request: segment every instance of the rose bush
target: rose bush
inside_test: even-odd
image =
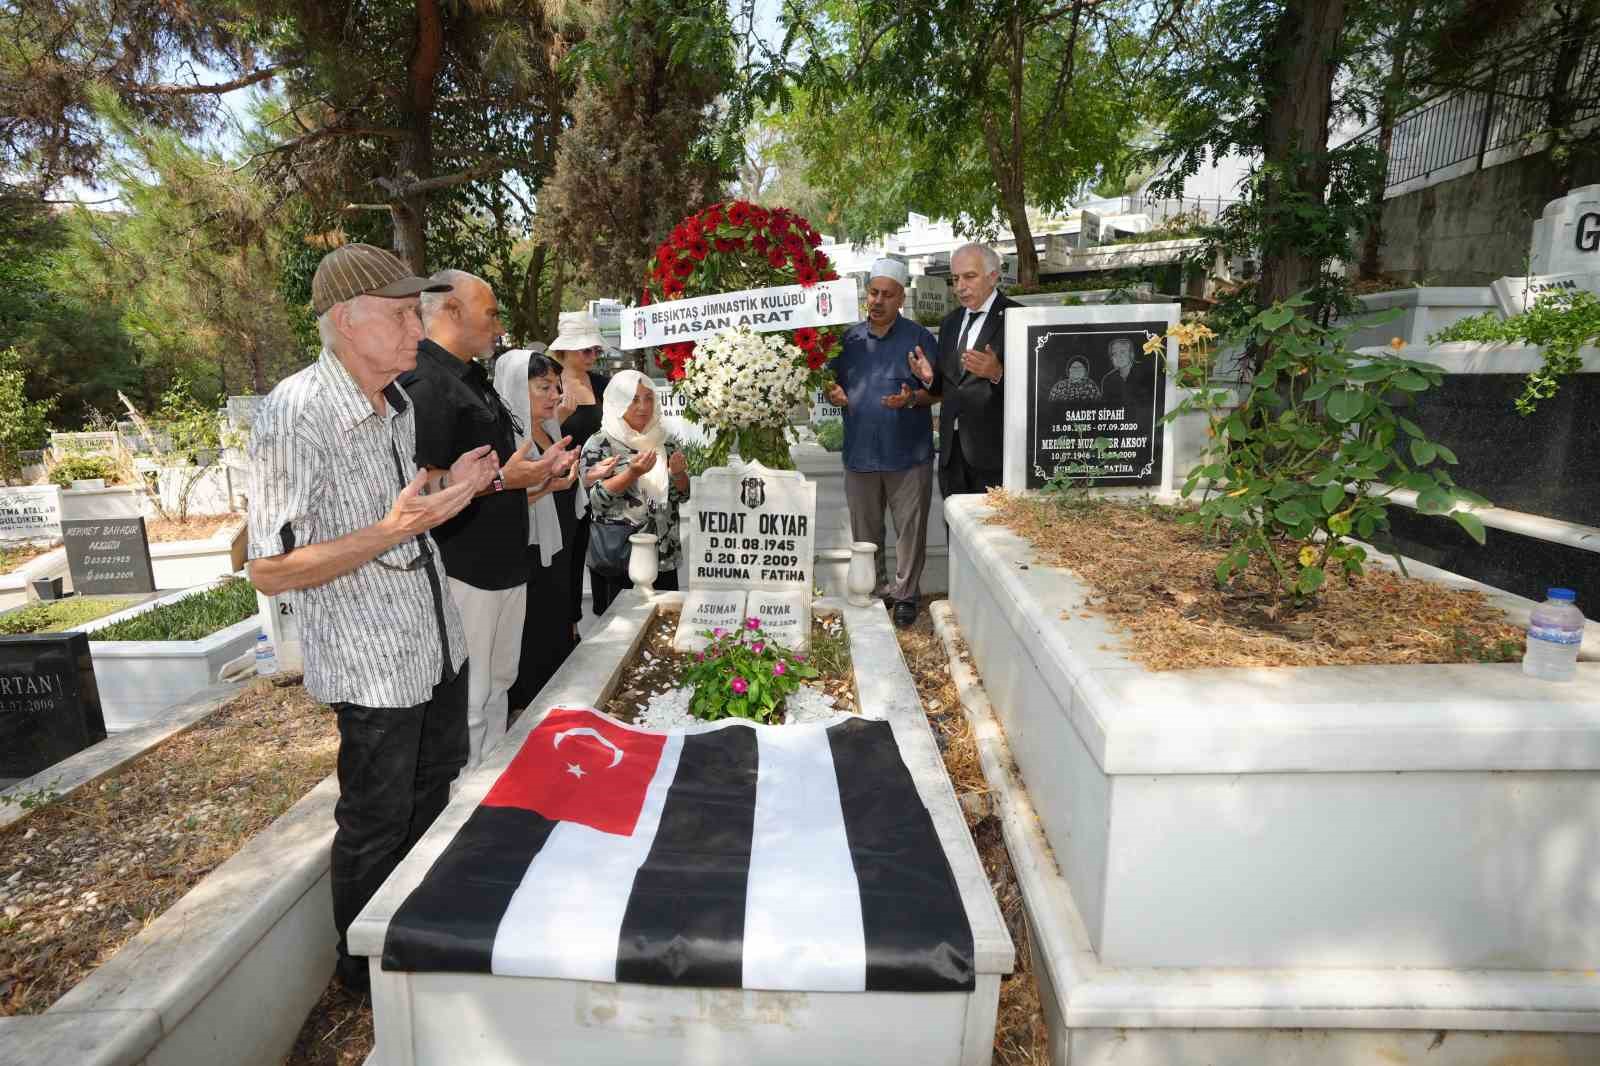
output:
[[[818,676],[818,671],[807,662],[806,656],[793,653],[768,637],[755,617],[751,617],[732,631],[719,628],[703,632],[712,639],[710,646],[687,664],[679,677],[679,685],[695,689],[689,712],[701,720],[712,721],[735,717],[771,724],[783,708],[785,698],[799,688],[803,680]]]

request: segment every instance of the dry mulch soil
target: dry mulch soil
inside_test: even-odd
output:
[[[190,516],[183,522],[161,518],[147,520],[146,529],[149,542],[156,543],[189,540],[209,539],[223,529],[234,528],[242,524],[242,516],[237,514]]]
[[[1045,564],[1070,570],[1093,590],[1089,606],[1124,633],[1123,652],[1152,670],[1222,667],[1408,664],[1514,660],[1521,657],[1523,633],[1478,591],[1452,589],[1399,574],[1369,561],[1364,575],[1330,578],[1312,604],[1298,609],[1275,595],[1276,584],[1266,563],[1259,563],[1228,587],[1217,588],[1214,569],[1226,554],[1226,546],[1194,525],[1177,523],[1179,508],[1108,501],[1065,505],[1047,496],[1025,497],[993,491],[988,501],[997,511],[992,519],[1027,539]],[[1293,559],[1300,546],[1290,543],[1280,553]]]
[[[934,597],[925,597],[915,625],[897,631],[902,651],[943,754],[944,760],[1017,952],[1015,971],[1002,980],[993,1056],[995,1066],[1044,1066],[1048,1061],[1047,1030],[1031,965],[1028,930],[1021,896],[998,819],[991,814],[988,793],[974,737],[961,708],[944,646],[935,632],[926,608]]]
[[[624,721],[633,722],[643,712],[651,697],[677,688],[679,672],[692,656],[673,650],[672,643],[679,619],[678,612],[657,611],[637,653],[624,665],[621,679],[611,696],[600,710]],[[834,698],[839,710],[856,714],[858,705],[847,653],[841,658],[827,654],[824,649],[835,646],[846,639],[841,621],[834,615],[813,614],[811,663],[820,670],[819,677],[805,681],[806,685],[820,689]]]
[[[55,549],[59,544],[41,546],[24,544],[13,546],[0,546],[0,574],[10,573],[27,563]]]
[[[308,697],[296,678],[258,680],[222,708],[109,778],[92,783],[0,830],[0,1015],[41,1013],[334,770],[339,737],[332,711]]]

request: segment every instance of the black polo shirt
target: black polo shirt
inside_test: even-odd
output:
[[[483,445],[492,445],[502,465],[516,450],[516,429],[512,416],[498,396],[486,371],[476,360],[460,360],[430,339],[419,343],[417,367],[399,380],[415,403],[416,461],[419,466],[448,469],[461,454]],[[477,497],[458,515],[431,532],[439,546],[448,576],[482,589],[506,589],[527,582],[528,505],[525,489],[510,489]]]

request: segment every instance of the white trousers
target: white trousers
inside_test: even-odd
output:
[[[508,692],[518,673],[527,590],[526,583],[502,590],[484,590],[454,578],[448,578],[449,588],[462,620],[468,652],[468,677],[467,720],[469,740],[468,770],[478,766],[484,754],[496,746],[507,732]]]

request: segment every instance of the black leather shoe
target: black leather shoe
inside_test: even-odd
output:
[[[911,626],[916,620],[918,609],[917,601],[897,601],[893,609],[893,620],[897,627],[904,628]]]

